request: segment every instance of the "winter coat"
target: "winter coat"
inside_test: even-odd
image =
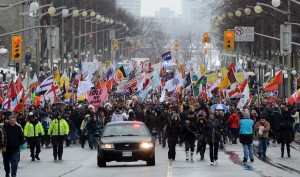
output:
[[[95,121],[89,120],[86,125],[86,127],[88,134],[100,134],[103,128],[103,124],[99,121]]]
[[[18,152],[21,145],[23,144],[24,140],[24,135],[21,126],[18,125],[12,126],[8,124],[7,124],[3,126],[6,134],[7,139],[6,150],[5,154],[10,155],[12,155]]]
[[[42,126],[43,126],[45,132],[48,132],[48,130],[51,124],[52,120],[48,117],[44,117],[42,122]]]
[[[220,121],[217,119],[209,119],[205,124],[205,129],[204,127],[206,134],[207,142],[210,143],[212,143],[219,142],[221,137],[221,131],[222,127]]]
[[[179,121],[171,120],[173,121],[169,121],[169,122],[166,126],[166,137],[168,140],[168,144],[173,143],[177,144],[178,142],[178,140],[179,138],[181,142],[181,129]]]
[[[0,126],[0,148],[7,146],[6,145],[7,139],[6,138],[6,134],[4,129],[3,126]]]
[[[278,131],[278,135],[277,139],[278,143],[290,143],[294,140],[293,125],[294,120],[291,116],[290,112],[288,111],[283,111],[282,114],[282,118],[281,118],[279,127]]]
[[[253,127],[254,123],[252,119],[246,118],[242,119],[239,123],[240,129],[240,143],[245,144],[252,144],[253,140]]]
[[[267,122],[266,120],[264,125],[262,125],[259,120],[258,122],[256,122],[254,126],[254,130],[256,134],[256,137],[261,138],[259,137],[268,138],[270,129],[270,125],[268,121]],[[262,126],[264,127],[263,133],[261,136],[259,133],[259,127]]]
[[[195,140],[195,135],[198,134],[197,129],[197,128],[194,124],[190,124],[190,125],[185,124],[182,128],[182,134],[183,140]]]
[[[239,124],[240,118],[238,114],[237,113],[233,113],[229,118],[227,121],[230,125],[230,128],[235,128],[235,129],[239,128]]]
[[[115,122],[122,121],[126,120],[126,116],[121,112],[115,112],[112,116],[111,122]]]
[[[145,124],[150,131],[151,133],[153,129],[154,128],[156,127],[156,116],[155,116],[151,114],[147,115],[146,114],[145,120]]]
[[[273,136],[277,138],[278,134],[278,132],[280,124],[281,117],[282,117],[280,113],[278,112],[273,112],[275,113],[271,114],[270,124],[273,135]]]

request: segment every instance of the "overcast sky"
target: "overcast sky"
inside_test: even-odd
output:
[[[160,9],[161,8],[170,8],[176,12],[176,16],[177,15],[181,14],[181,0],[141,0],[142,4],[142,16],[153,16],[155,15],[155,11]]]

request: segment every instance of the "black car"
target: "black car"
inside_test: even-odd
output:
[[[107,162],[115,161],[120,162],[131,162],[141,160],[146,161],[148,166],[155,166],[155,140],[150,132],[144,123],[136,121],[125,121],[123,122],[112,122],[107,124],[102,132],[101,136],[98,142],[98,152],[97,163],[99,167],[105,167]]]

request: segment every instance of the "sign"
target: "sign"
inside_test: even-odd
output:
[[[83,74],[85,79],[88,75],[92,76],[99,68],[101,64],[100,62],[83,62],[82,64]]]
[[[95,89],[93,90],[88,90],[87,93],[87,97],[89,105],[98,106],[100,106],[103,102],[107,100],[107,90],[105,89]]]
[[[235,41],[240,42],[254,42],[254,27],[246,27],[238,26],[236,27],[235,28]]]
[[[49,51],[52,47],[52,49],[56,49],[58,50],[60,45],[59,44],[59,36],[60,36],[59,32],[59,28],[57,27],[53,28],[47,28],[47,48]]]
[[[111,40],[115,39],[115,30],[114,29],[110,29],[109,32],[109,39]]]
[[[171,54],[171,52],[169,51],[167,52],[163,54],[162,53],[162,58],[164,61],[171,60],[172,59]]]

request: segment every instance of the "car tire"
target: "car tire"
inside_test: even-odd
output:
[[[155,166],[155,154],[153,154],[153,156],[149,159],[147,161],[147,166]]]
[[[97,163],[98,167],[106,167],[106,163],[105,159],[101,159],[98,155],[97,159]]]

